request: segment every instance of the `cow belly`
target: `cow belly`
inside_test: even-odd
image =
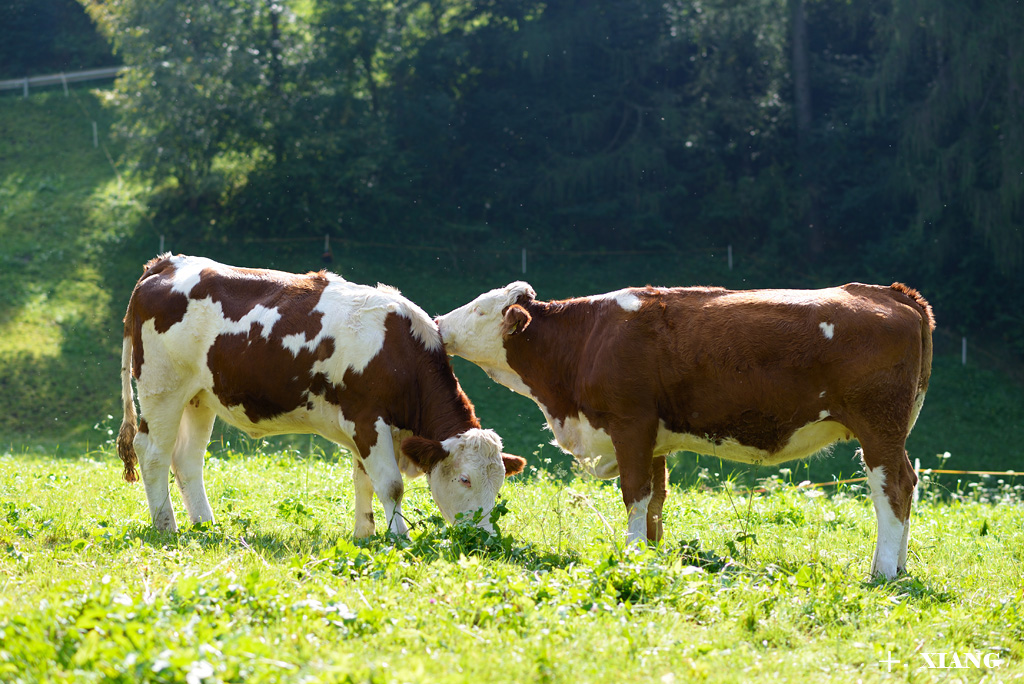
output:
[[[665,427],[664,422],[660,423],[654,455],[666,455],[680,451],[687,451],[755,465],[775,465],[809,456],[838,441],[845,441],[851,438],[850,430],[840,423],[832,420],[822,420],[807,424],[795,431],[785,445],[778,452],[769,452],[763,449],[745,445],[733,438],[714,440],[707,437],[672,432]]]
[[[355,434],[355,424],[351,421],[347,420],[338,408],[325,403],[322,399],[316,397],[312,411],[304,406],[265,420],[253,421],[249,419],[242,405],[227,406],[220,402],[212,392],[205,391],[196,395],[192,401],[206,403],[221,420],[237,428],[253,438],[284,434],[319,434],[355,453],[355,446],[351,436]]]
[[[611,479],[620,475],[614,448],[611,438],[603,428],[594,428],[584,416],[568,417],[562,421],[554,420],[544,411],[548,423],[554,434],[556,443],[561,449],[575,458],[586,472],[600,479]]]
[[[725,438],[718,441],[701,436],[671,432],[660,422],[654,453],[655,457],[682,451],[687,451],[755,465],[775,465],[809,456],[838,441],[851,439],[850,429],[835,420],[821,420],[807,424],[795,431],[783,447],[775,453],[745,445],[733,438]],[[584,416],[568,417],[562,421],[554,420],[546,415],[555,437],[555,443],[564,451],[574,456],[586,472],[600,479],[612,479],[620,474],[611,437],[603,428],[595,428]]]

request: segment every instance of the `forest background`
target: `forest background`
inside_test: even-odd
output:
[[[937,309],[940,351],[959,354],[962,335],[1014,375],[1024,353],[1024,5],[1014,0],[728,0],[691,1],[363,0],[11,0],[0,7],[0,80],[111,64],[127,66],[113,85],[81,94],[78,107],[99,123],[99,145],[120,188],[89,199],[91,225],[111,227],[73,244],[106,268],[97,289],[113,293],[110,310],[121,309],[140,266],[160,245],[239,263],[297,269],[333,245],[332,268],[355,280],[392,282],[435,314],[517,277],[530,279],[544,298],[598,292],[612,275],[623,284],[814,287],[853,280],[886,283],[899,279],[921,290]],[[31,245],[46,233],[41,219],[3,247],[9,306],[0,315],[6,331],[33,294],[23,282],[49,274]],[[31,350],[4,359],[6,395],[25,397],[36,378],[68,368],[39,365]],[[0,433],[38,434],[44,419],[36,407],[62,404],[55,390],[43,400],[5,407]],[[68,416],[93,393],[115,408],[116,370],[102,389],[85,380],[64,400]],[[5,215],[13,232],[28,172],[14,170],[4,178]],[[40,143],[8,142],[0,152],[4,169],[27,168]],[[105,329],[103,372],[118,355],[115,315],[79,337]],[[33,202],[68,179],[57,151]],[[462,275],[463,291],[454,294],[443,277],[423,270],[425,260]],[[361,273],[344,255],[397,269]],[[530,271],[518,273],[522,249],[530,253]],[[544,278],[558,272],[564,277],[546,289]]]
[[[853,273],[881,281],[899,277],[928,293],[948,329],[993,332],[1019,354],[1024,353],[1024,312],[1008,303],[1024,301],[1024,5],[1017,1],[887,0],[572,1],[492,0],[181,0],[82,0],[101,35],[73,0],[7,1],[0,78],[117,62],[128,65],[113,94],[124,161],[157,186],[153,201],[162,234],[211,236],[308,235],[430,242],[498,241],[514,245],[681,251],[733,247],[777,274],[779,284],[835,281]]]

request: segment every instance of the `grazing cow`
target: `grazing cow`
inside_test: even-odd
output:
[[[435,324],[422,310],[391,287],[354,285],[327,271],[300,275],[268,270],[233,268],[204,258],[165,254],[147,263],[131,297],[125,318],[122,360],[122,394],[124,417],[117,442],[126,481],[136,481],[135,463],[140,466],[154,526],[162,531],[178,529],[169,497],[168,472],[171,468],[192,523],[214,520],[203,482],[204,455],[216,416],[253,436],[289,433],[317,433],[354,453],[355,537],[373,535],[372,495],[377,492],[393,534],[408,533],[400,506],[404,491],[402,472],[412,477],[425,473],[433,497],[446,520],[483,508],[482,527],[491,531],[488,515],[505,476],[521,471],[526,461],[501,453],[501,440],[493,431],[483,430],[453,373]],[[135,377],[143,420],[137,428],[131,376]]]
[[[839,440],[859,439],[878,522],[878,538],[871,572],[889,579],[905,570],[911,501],[917,478],[903,447],[921,409],[931,373],[933,316],[929,304],[916,291],[896,282],[890,287],[855,284],[814,291],[792,290],[729,291],[719,288],[630,288],[602,295],[554,302],[535,301],[535,291],[524,281],[491,291],[437,319],[447,351],[479,365],[492,379],[537,402],[561,448],[577,457],[597,478],[619,477],[631,541],[660,539],[666,486],[665,455],[683,450],[768,466],[808,456]]]

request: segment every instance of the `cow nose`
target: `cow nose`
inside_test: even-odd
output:
[[[434,319],[435,324],[438,329],[442,342],[446,344],[447,342],[443,325],[443,317],[439,316]]]

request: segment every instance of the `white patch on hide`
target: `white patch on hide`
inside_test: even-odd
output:
[[[185,257],[175,256],[170,259],[175,268],[171,290],[188,296],[193,288],[199,283],[202,271],[208,269],[216,271],[222,271],[224,266],[207,258],[190,256]]]
[[[629,288],[626,288],[604,294],[590,297],[592,301],[610,300],[615,302],[624,310],[634,312],[640,309],[642,303],[641,299]]]
[[[833,339],[835,326],[831,323],[823,322],[819,324],[819,326],[825,338],[830,340]]]

